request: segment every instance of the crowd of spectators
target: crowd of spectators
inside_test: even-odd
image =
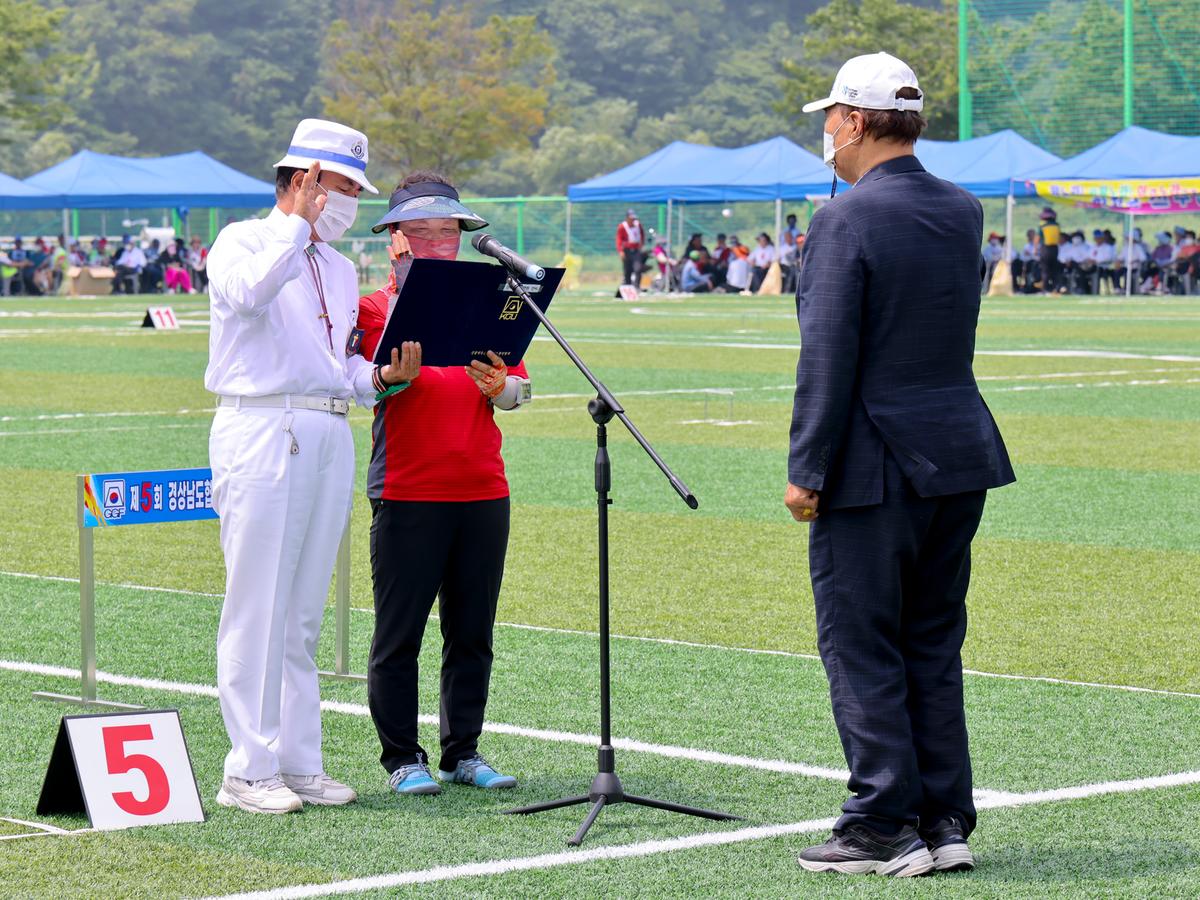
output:
[[[171,239],[164,248],[158,239],[141,244],[126,234],[119,244],[110,243],[104,236],[88,241],[70,241],[61,234],[54,243],[39,237],[28,248],[21,237],[15,237],[10,247],[0,249],[0,294],[46,295],[61,293],[72,272],[89,271],[93,278],[110,279],[113,293],[143,294],[166,293],[195,293],[208,290],[206,269],[208,250],[198,234],[186,243],[180,238]]]
[[[674,255],[665,236],[656,234],[654,229],[643,229],[633,210],[629,210],[626,217],[618,226],[616,242],[624,273],[623,285],[632,285],[640,291],[644,273],[652,271],[651,289],[664,292],[707,293],[757,293],[775,264],[779,265],[782,292],[794,293],[804,235],[797,225],[797,216],[788,214],[778,245],[767,232],[756,235],[753,245],[744,244],[736,234],[716,233],[711,250],[706,244],[703,232],[692,233],[679,256]]]
[[[1200,290],[1200,247],[1194,230],[1181,226],[1155,233],[1153,247],[1144,239],[1142,229],[1136,226],[1120,242],[1110,229],[1094,229],[1089,236],[1082,228],[1069,232],[1058,224],[1056,212],[1047,206],[1041,213],[1041,227],[1026,231],[1024,244],[1010,248],[1009,256],[1014,292],[1026,294],[1099,294],[1104,292],[1146,294],[1190,294]],[[988,290],[996,264],[1004,258],[1005,237],[992,232],[983,251],[987,269],[984,290]]]

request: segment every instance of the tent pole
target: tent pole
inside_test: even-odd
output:
[[[566,204],[565,219],[565,230],[564,253],[564,258],[570,254],[572,215],[572,203],[568,200]]]
[[[776,247],[781,246],[782,240],[781,236],[783,230],[782,225],[783,221],[782,198],[777,197],[775,201],[775,237]]]
[[[61,223],[62,225],[60,234],[65,238],[70,234],[70,210],[65,207],[62,211],[62,216]]]
[[[668,198],[666,206],[666,225],[664,233],[668,248],[671,243],[673,217],[673,203],[672,199]]]
[[[1006,206],[1006,214],[1005,235],[1004,248],[1005,258],[1011,265],[1011,251],[1013,235],[1013,223],[1015,202],[1013,181],[1010,178],[1010,188],[1007,199]]]
[[[1125,275],[1126,285],[1126,297],[1129,298],[1132,294],[1132,279],[1133,281],[1132,264],[1133,253],[1132,251],[1133,241],[1132,236],[1134,216],[1130,211],[1127,216],[1126,241],[1127,246],[1126,253],[1126,271]]]

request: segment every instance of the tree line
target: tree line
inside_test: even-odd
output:
[[[730,147],[783,134],[819,151],[821,122],[800,113],[802,103],[827,92],[839,64],[854,53],[885,49],[912,61],[930,99],[931,136],[953,138],[956,131],[955,18],[953,3],[892,0],[758,0],[751,4],[705,0],[357,0],[331,4],[308,0],[74,0],[67,6],[47,0],[0,0],[0,170],[22,178],[83,149],[133,155],[158,155],[200,149],[242,171],[265,178],[296,122],[307,115],[334,118],[367,132],[375,171],[432,166],[443,170],[474,192],[492,194],[562,193],[566,185],[619,167],[675,139]]]

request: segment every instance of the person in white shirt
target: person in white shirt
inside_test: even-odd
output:
[[[218,397],[208,448],[213,475],[213,505],[219,516],[227,582],[217,644],[218,696],[231,745],[217,802],[253,812],[282,813],[300,810],[302,802],[336,806],[356,799],[355,791],[327,776],[323,767],[316,647],[335,556],[351,510],[355,452],[347,417],[350,399],[372,407],[377,394],[411,379],[420,371],[420,345],[406,344],[387,366],[375,366],[356,354],[358,292],[354,264],[329,246],[353,224],[361,189],[378,193],[366,178],[367,140],[362,133],[333,122],[306,118],[298,126],[285,156],[276,165],[276,205],[266,218],[227,224],[208,254],[211,332],[205,387]]]
[[[770,268],[771,264],[777,260],[778,256],[777,250],[769,235],[764,232],[757,235],[757,245],[751,252],[749,260],[752,267],[753,273],[750,290],[753,294],[758,291]]]
[[[1123,246],[1117,256],[1114,267],[1114,287],[1119,292],[1126,290],[1126,278],[1133,277],[1132,292],[1139,293],[1143,272],[1149,260],[1149,256],[1139,228],[1134,228],[1131,234],[1125,234]]]
[[[1111,287],[1113,273],[1112,268],[1116,254],[1115,239],[1111,234],[1096,228],[1093,232],[1093,241],[1088,259],[1082,263],[1082,267],[1089,276],[1089,280],[1085,286],[1089,292],[1099,294],[1103,285],[1108,283]]]
[[[139,276],[147,262],[144,252],[127,235],[124,239],[123,248],[117,259],[113,281],[113,293],[137,293],[138,289]]]
[[[1075,294],[1082,293],[1083,275],[1083,265],[1090,257],[1091,245],[1087,243],[1082,231],[1077,231],[1071,234],[1069,242],[1060,247],[1059,256],[1059,261],[1063,268],[1062,287],[1060,292]]]
[[[732,292],[740,292],[748,288],[752,276],[748,250],[740,242],[737,236],[733,234],[728,241],[731,251],[726,276],[726,290]]]

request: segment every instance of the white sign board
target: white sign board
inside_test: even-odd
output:
[[[177,710],[160,710],[63,717],[38,806],[39,814],[86,812],[93,828],[101,831],[146,825],[204,821],[203,808]]]
[[[142,324],[142,328],[152,328],[160,330],[178,330],[180,326],[172,308],[168,306],[160,306],[158,307],[149,307],[146,312]]]

